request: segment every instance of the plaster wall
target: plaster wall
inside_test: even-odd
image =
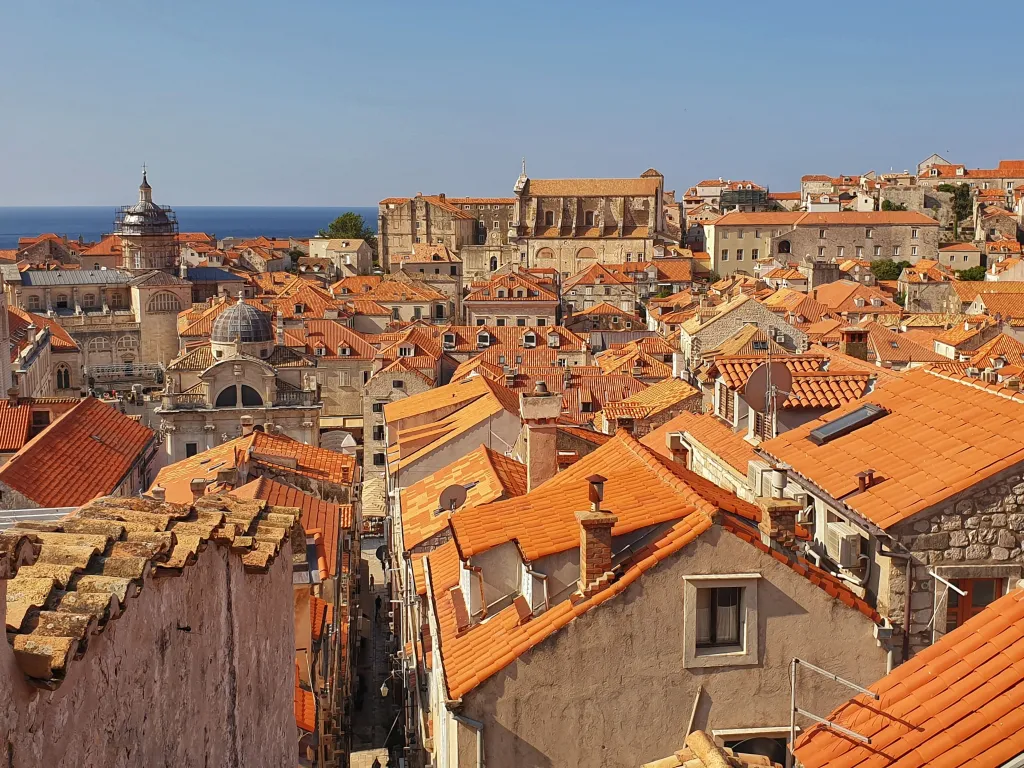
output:
[[[703,685],[693,727],[703,729],[778,727],[788,725],[790,701],[788,665],[795,655],[865,686],[885,674],[885,652],[875,644],[871,620],[835,599],[773,558],[716,526],[680,553],[668,559],[611,600],[581,616],[463,697],[462,715],[484,722],[484,749],[487,766],[632,766],[670,754],[683,742],[688,712]],[[683,577],[687,575],[758,573],[757,596],[758,656],[755,665],[685,669],[683,661],[684,614],[694,608],[683,603]],[[798,693],[801,708],[826,713],[850,696],[848,688],[805,677]],[[459,749],[459,761],[444,765],[475,766],[475,752]]]
[[[26,681],[8,642],[0,643],[0,727],[6,735],[5,764],[11,768],[50,766],[57,768],[127,768],[131,766],[283,766],[295,763],[297,736],[293,710],[294,668],[291,557],[279,555],[267,574],[246,574],[238,556],[211,544],[180,577],[148,578],[139,596],[102,633],[94,636],[83,659],[71,661],[67,678],[56,692],[40,691]],[[0,591],[6,599],[7,581],[2,581]]]

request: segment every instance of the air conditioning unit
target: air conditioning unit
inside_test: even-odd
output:
[[[859,561],[861,541],[861,536],[857,530],[845,522],[829,522],[826,527],[825,538],[826,551],[829,558],[843,568],[851,568],[856,566]]]

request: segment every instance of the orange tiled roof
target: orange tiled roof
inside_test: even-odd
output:
[[[92,499],[115,491],[154,438],[154,432],[122,414],[116,409],[95,398],[85,398],[24,445],[0,470],[0,481],[42,507],[64,507],[80,505]]]
[[[261,499],[274,506],[293,507],[301,510],[301,524],[306,532],[319,531],[323,537],[324,545],[327,555],[327,568],[329,575],[333,577],[337,574],[339,549],[338,540],[340,532],[352,530],[354,523],[354,510],[352,504],[337,504],[325,501],[292,486],[286,485],[266,477],[260,477],[231,491],[232,496],[249,499]]]
[[[789,395],[783,403],[783,409],[816,408],[835,408],[864,396],[868,391],[874,378],[872,374],[865,372],[808,371],[794,375]]]
[[[971,766],[993,768],[1008,764],[1024,751],[1024,684],[1020,665],[1024,654],[1024,590],[1017,588],[986,607],[980,613],[921,652],[869,688],[881,698],[876,701],[862,694],[835,709],[827,719],[871,739],[866,745],[815,724],[796,741],[795,755],[806,768],[865,768],[945,766]]]
[[[709,375],[714,376],[715,372],[722,377],[726,386],[733,390],[742,391],[751,374],[759,367],[767,362],[767,357],[762,355],[755,357],[733,356],[725,356],[717,358],[709,369]],[[824,361],[821,357],[809,355],[790,355],[776,357],[774,361],[784,363],[791,373],[795,374],[820,370]]]
[[[885,362],[914,363],[945,362],[947,358],[915,342],[904,334],[898,334],[876,322],[868,322],[860,326],[868,331],[869,359]]]
[[[1024,366],[1024,343],[1009,335],[1000,333],[977,349],[972,355],[970,363],[975,367],[982,369],[990,366],[992,360],[1001,358],[1006,365]]]
[[[563,283],[563,293],[566,289],[581,285],[594,285],[603,284],[632,286],[634,282],[633,278],[627,273],[618,271],[613,271],[601,264],[595,263],[589,267],[565,279]]]
[[[461,485],[466,491],[466,499],[460,510],[502,499],[517,497],[526,493],[526,466],[482,445],[458,460],[402,490],[401,499],[403,547],[409,551],[428,539],[447,529],[451,510],[439,508],[439,500],[443,491],[453,485]],[[425,594],[425,586],[419,578],[417,584]]]
[[[1024,293],[986,294],[981,296],[985,311],[988,315],[999,318],[1008,322],[1012,322],[1024,318]]]
[[[607,404],[601,413],[607,418],[648,418],[700,393],[697,389],[681,379],[675,378],[666,378],[621,401]]]
[[[523,196],[546,197],[611,196],[654,197],[662,181],[657,177],[606,179],[529,179]]]
[[[557,296],[534,279],[530,279],[518,272],[497,276],[480,287],[470,291],[462,302],[479,302],[483,303],[533,301],[550,302],[557,302]],[[498,292],[502,288],[505,292],[505,297],[499,297]],[[523,290],[523,296],[515,296],[517,290]]]
[[[1024,281],[965,281],[957,280],[950,283],[962,303],[966,304],[971,302],[980,294],[1024,294]]]
[[[21,449],[28,440],[28,436],[31,419],[31,407],[27,405],[20,405],[11,407],[8,399],[0,400],[0,452],[15,452]]]
[[[207,496],[194,506],[163,503],[148,498],[100,497],[58,521],[13,528],[3,534],[5,541],[18,537],[32,541],[39,559],[21,567],[7,585],[7,630],[17,663],[32,684],[52,691],[61,685],[72,661],[82,657],[110,623],[142,601],[154,599],[150,593],[159,577],[179,574],[196,562],[203,549],[216,545],[229,551],[228,557],[239,556],[247,573],[265,572],[288,545],[296,518],[293,510],[269,506],[264,502],[243,501],[225,496]]]
[[[255,431],[250,435],[240,437],[178,462],[162,467],[153,485],[164,487],[167,501],[186,503],[192,499],[190,484],[192,479],[202,478],[209,484],[215,482],[218,471],[234,469],[248,460],[250,476],[258,476],[263,468],[342,485],[350,485],[355,478],[356,462],[353,456],[303,444],[282,435]]]
[[[320,640],[324,629],[332,623],[333,617],[333,606],[324,600],[312,595],[310,598],[310,608],[311,636],[313,641],[316,642]]]
[[[295,679],[294,708],[296,724],[300,730],[309,733],[316,732],[316,706],[314,694],[302,686],[300,681],[298,664],[296,662]]]
[[[1024,394],[995,385],[988,386],[960,377],[920,369],[901,374],[881,383],[871,394],[762,444],[762,450],[782,461],[866,519],[886,529],[1007,468],[1024,461],[1024,434],[1018,426],[1024,418]],[[889,410],[889,414],[818,447],[807,438],[811,431],[841,417],[869,402]],[[862,492],[858,490],[857,472],[875,468],[875,482]]]
[[[98,242],[80,253],[81,258],[87,259],[96,256],[120,256],[122,252],[121,236],[117,235],[107,235]]]
[[[643,444],[667,459],[672,461],[673,457],[666,444],[667,434],[675,432],[685,432],[740,473],[746,475],[749,461],[758,459],[752,445],[746,442],[740,434],[734,432],[726,425],[710,414],[696,414],[685,411],[646,435],[640,440]]]

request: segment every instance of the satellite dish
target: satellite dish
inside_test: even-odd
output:
[[[751,373],[740,396],[753,410],[759,413],[766,413],[769,409],[778,410],[791,392],[792,382],[792,374],[786,365],[780,361],[762,364]],[[769,381],[772,389],[769,394]]]
[[[444,489],[439,498],[439,509],[442,511],[453,511],[459,508],[465,503],[467,496],[467,492],[463,485],[453,484]]]

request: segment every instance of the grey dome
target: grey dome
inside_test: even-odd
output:
[[[211,335],[211,342],[229,343],[239,340],[244,343],[253,342],[267,342],[274,339],[274,331],[268,315],[239,299],[237,303],[222,312],[213,323]]]

